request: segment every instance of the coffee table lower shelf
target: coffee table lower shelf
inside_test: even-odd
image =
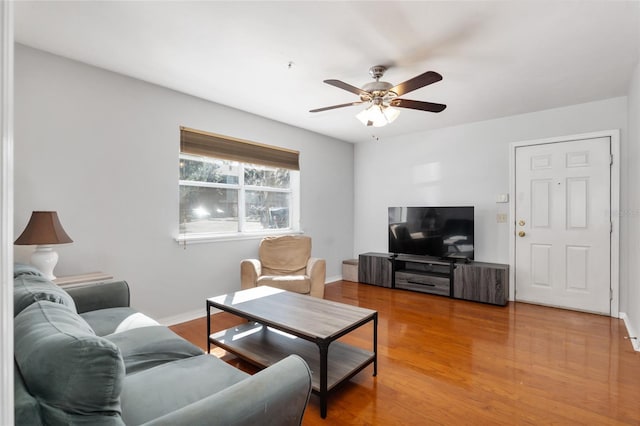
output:
[[[298,355],[306,361],[312,373],[312,388],[315,393],[320,393],[320,357],[318,345],[314,343],[258,323],[248,323],[209,335],[210,342],[261,368],[265,368],[283,359],[292,354]],[[364,350],[341,342],[337,341],[330,344],[328,353],[327,386],[327,392],[344,381],[349,379],[376,360],[374,352]]]

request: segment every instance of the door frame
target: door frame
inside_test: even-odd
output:
[[[0,320],[0,387],[0,424],[12,425],[14,421],[14,367],[13,310],[13,202],[14,192],[13,177],[14,165],[13,161],[14,93],[14,10],[12,1],[0,0],[0,165]]]
[[[515,142],[510,143],[509,148],[509,197],[511,201],[509,207],[509,215],[511,219],[509,223],[509,260],[510,264],[509,273],[509,287],[510,301],[515,301],[515,292],[516,288],[515,275],[516,260],[515,256],[516,234],[515,204],[516,200],[515,187],[515,167],[516,149],[520,147],[549,144],[604,137],[609,137],[611,142],[612,164],[610,170],[611,175],[610,214],[612,225],[612,230],[610,240],[610,280],[611,286],[610,317],[619,318],[619,275],[620,237],[619,233],[620,217],[620,129],[609,130],[587,133],[540,139]]]

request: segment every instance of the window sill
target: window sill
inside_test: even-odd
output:
[[[287,229],[288,230],[277,230],[252,233],[216,234],[204,234],[180,235],[174,238],[177,243],[186,245],[190,244],[213,243],[218,242],[233,241],[250,240],[261,239],[268,236],[281,235],[296,235],[303,234],[304,231]]]

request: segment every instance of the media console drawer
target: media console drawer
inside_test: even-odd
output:
[[[395,274],[395,287],[398,288],[434,294],[446,296],[450,296],[450,282],[449,278],[441,277],[430,275],[424,275],[417,272],[413,272],[397,271]]]

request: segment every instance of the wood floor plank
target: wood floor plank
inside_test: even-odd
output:
[[[312,394],[302,425],[396,425],[507,424],[511,425],[574,424],[640,425],[640,355],[625,338],[626,330],[620,319],[521,303],[510,302],[506,307],[487,305],[401,290],[340,281],[326,286],[325,298],[378,311],[378,376],[373,378],[371,365],[329,395],[327,419],[320,419],[319,398]],[[174,331],[206,350],[206,322],[204,318],[171,327]],[[339,340],[365,348],[371,339],[371,328],[364,326]],[[216,315],[214,332],[242,323],[238,318],[222,313]],[[217,349],[213,354],[250,373],[256,372],[255,367]]]

